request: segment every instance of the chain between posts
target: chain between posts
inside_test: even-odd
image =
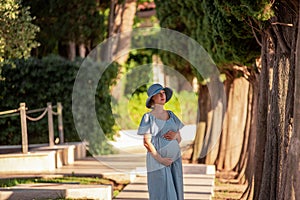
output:
[[[44,112],[39,116],[35,118],[31,117],[30,118],[27,114],[26,117],[26,118],[30,120],[31,121],[38,121],[43,118],[46,114],[48,110],[46,109],[48,108],[44,109]]]
[[[27,119],[31,121],[37,121],[41,120],[48,112],[48,122],[49,142],[49,146],[54,146],[54,138],[53,119],[53,115],[59,116],[58,117],[58,124],[59,142],[60,144],[64,143],[63,126],[62,112],[62,108],[63,108],[60,102],[57,103],[57,106],[52,106],[52,103],[47,103],[47,107],[33,110],[27,111],[26,105],[23,101],[21,104],[20,102],[20,108],[16,109],[5,111],[0,112],[0,114],[1,118],[10,117],[20,115],[21,126],[22,140],[22,152],[24,153],[28,153],[28,148],[27,127]],[[43,110],[43,112],[40,116],[36,117],[31,117],[26,114],[40,112],[42,112]],[[57,112],[53,112],[53,108],[57,108]]]

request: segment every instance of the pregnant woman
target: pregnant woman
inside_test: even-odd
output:
[[[178,118],[172,111],[166,110],[164,108],[165,103],[169,101],[172,96],[172,90],[166,87],[164,88],[159,84],[154,84],[147,90],[148,98],[146,102],[146,107],[151,108],[152,111],[144,114],[140,123],[138,134],[144,135],[144,145],[147,149],[147,181],[150,200],[183,200],[183,183],[182,164],[180,147],[179,145],[181,138],[179,130],[184,126]]]

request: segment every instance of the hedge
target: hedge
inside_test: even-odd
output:
[[[41,59],[34,58],[14,60],[11,64],[4,65],[1,70],[0,85],[0,111],[10,110],[18,108],[20,102],[25,102],[29,110],[46,107],[47,102],[52,102],[52,105],[56,105],[57,102],[61,102],[63,106],[63,121],[65,138],[65,142],[80,141],[79,137],[74,126],[72,111],[72,93],[74,82],[82,60],[72,62],[57,56],[52,55]],[[111,138],[114,133],[113,127],[115,123],[109,103],[100,103],[106,101],[110,98],[109,86],[113,84],[118,72],[118,65],[112,64],[104,73],[98,84],[97,91],[95,96],[96,110],[97,116],[105,116],[105,120],[101,117],[97,118],[105,134]],[[14,145],[21,144],[21,129],[19,116],[11,117],[6,117],[0,116],[0,145]],[[31,122],[27,119],[28,133],[28,140],[29,144],[44,143],[48,143],[48,130],[47,117],[37,122]],[[101,141],[93,141],[95,146],[92,153],[101,154],[107,151],[107,147],[101,146]],[[55,126],[55,137],[58,137],[58,132]],[[40,115],[41,113],[29,115],[34,117]]]

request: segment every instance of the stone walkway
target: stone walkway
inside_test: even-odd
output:
[[[98,175],[100,174],[107,178],[110,178],[119,181],[131,181],[131,183],[126,186],[114,199],[119,200],[145,200],[149,198],[148,194],[146,173],[145,166],[145,153],[140,154],[123,155],[107,156],[103,156],[95,158],[87,158],[83,160],[76,161],[74,165],[66,166],[56,171],[56,174],[71,174],[84,176],[91,175]],[[185,200],[211,200],[213,196],[215,173],[215,167],[201,164],[183,164],[184,178],[184,194]]]
[[[97,157],[97,159],[90,157],[75,161],[73,165],[64,166],[51,173],[43,174],[2,174],[0,178],[7,178],[27,176],[33,176],[37,177],[46,176],[68,176],[72,175],[79,176],[96,176],[110,178],[119,181],[131,181],[115,199],[120,200],[141,200],[148,199],[148,190],[147,190],[144,154],[136,154],[134,155],[122,155]],[[215,171],[214,166],[184,164],[183,168],[184,170],[184,182],[185,200],[200,200],[198,199],[208,200],[212,198],[213,194]]]
[[[187,200],[211,200],[213,195],[214,177],[214,175],[206,175],[200,174],[202,175],[184,175],[184,199]],[[113,199],[122,200],[146,200],[149,198],[146,180],[146,176],[140,176],[142,177],[137,177],[133,182],[126,186],[124,190],[116,197]]]

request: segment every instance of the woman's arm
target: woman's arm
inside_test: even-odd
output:
[[[165,135],[164,133],[164,138],[168,140],[172,140],[176,139],[178,143],[180,143],[182,139],[179,131],[175,132],[173,131],[168,131]]]
[[[153,157],[155,159],[159,162],[166,166],[168,166],[172,164],[173,160],[170,158],[165,158],[161,157],[161,155],[157,152],[155,148],[151,142],[151,136],[152,138],[151,134],[145,134],[144,137],[144,145],[145,147],[148,151]]]
[[[182,139],[181,136],[180,132],[178,131],[176,135],[176,139],[178,143],[180,143]]]

